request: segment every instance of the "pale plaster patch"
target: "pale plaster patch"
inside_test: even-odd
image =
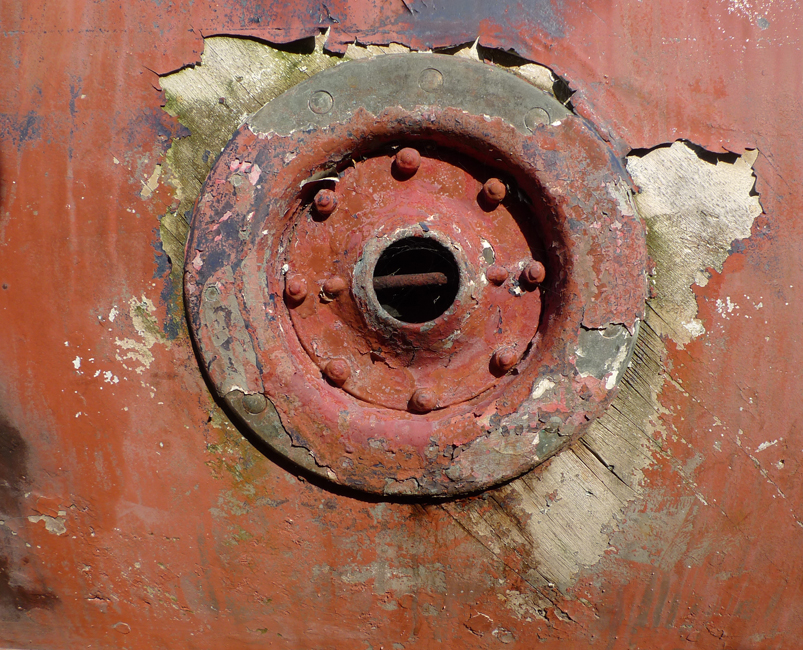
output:
[[[747,151],[733,163],[719,161],[715,164],[702,160],[688,143],[678,141],[667,147],[657,148],[642,156],[628,156],[627,168],[639,190],[635,200],[638,211],[649,227],[648,244],[657,269],[654,279],[657,295],[654,300],[655,310],[661,314],[661,320],[654,325],[660,334],[670,336],[681,348],[706,330],[697,317],[697,304],[691,285],[700,283],[700,277],[710,268],[721,271],[733,241],[750,237],[753,220],[763,212],[758,197],[751,194],[755,181],[752,167],[757,157],[757,151]]]

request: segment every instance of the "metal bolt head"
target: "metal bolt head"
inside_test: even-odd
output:
[[[323,371],[326,376],[331,382],[337,386],[342,386],[348,379],[351,373],[351,369],[347,361],[341,358],[329,360],[324,366]]]
[[[416,173],[420,166],[421,162],[421,157],[419,152],[415,149],[410,147],[406,147],[397,152],[395,159],[395,165],[397,170],[404,175],[412,175]]]
[[[328,297],[334,298],[344,292],[349,287],[345,279],[339,276],[334,276],[327,279],[323,284],[323,292]]]
[[[315,208],[317,213],[322,216],[328,216],[333,213],[337,206],[337,196],[335,192],[329,189],[321,189],[316,195],[314,199]]]
[[[437,407],[437,397],[434,392],[428,389],[416,389],[412,395],[409,403],[410,409],[417,412],[424,413],[431,411]]]
[[[492,364],[499,372],[506,372],[513,368],[517,363],[519,359],[519,355],[513,347],[506,346],[498,349],[493,353],[492,360]]]
[[[527,112],[524,118],[524,122],[527,129],[532,132],[540,125],[550,123],[550,115],[545,109],[537,107]]]
[[[243,397],[242,402],[243,407],[249,414],[258,414],[264,411],[267,406],[267,400],[264,395],[257,393],[255,394],[247,394]]]
[[[484,183],[482,193],[484,198],[490,205],[497,205],[505,198],[507,189],[504,183],[500,180],[496,178],[491,178]]]
[[[285,290],[285,294],[288,299],[294,302],[300,303],[307,297],[307,284],[305,279],[300,274],[293,274],[286,277]]]
[[[419,78],[419,87],[428,92],[433,92],[441,88],[443,84],[443,74],[438,70],[434,68],[426,68],[421,74]]]
[[[509,275],[508,270],[501,265],[493,264],[486,269],[486,277],[488,281],[497,286],[502,285],[507,279]]]
[[[329,113],[333,106],[334,101],[331,94],[322,90],[311,93],[308,104],[311,111],[317,114],[321,115]]]
[[[544,265],[541,262],[533,260],[525,268],[522,274],[523,279],[529,284],[534,285],[538,284],[544,281],[546,273]]]

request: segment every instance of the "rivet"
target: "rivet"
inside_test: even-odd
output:
[[[208,301],[213,301],[218,299],[220,294],[216,286],[209,286],[205,291],[205,299]]]
[[[325,281],[322,288],[324,293],[328,296],[333,298],[344,292],[348,287],[346,280],[338,276],[332,276]]]
[[[547,111],[542,108],[538,107],[530,110],[525,116],[524,121],[526,128],[532,132],[540,125],[550,123],[550,117]]]
[[[421,89],[429,92],[433,92],[439,89],[443,84],[443,76],[441,72],[434,68],[426,68],[421,74],[419,78],[419,85]]]
[[[492,363],[495,368],[502,372],[506,372],[513,368],[517,363],[519,358],[515,348],[508,346],[497,349],[493,354],[492,359]]]
[[[293,274],[286,277],[285,292],[286,296],[291,300],[298,303],[302,302],[305,298],[307,294],[307,284],[305,279],[301,275]]]
[[[522,274],[523,279],[529,284],[534,285],[541,283],[545,278],[546,271],[544,265],[538,261],[531,261],[525,268]]]
[[[256,392],[255,394],[248,394],[243,397],[242,402],[244,409],[251,414],[258,414],[264,411],[267,406],[267,400],[265,396]]]
[[[425,413],[433,410],[437,405],[437,396],[430,389],[416,389],[410,399],[409,405],[412,410],[422,413]]]
[[[410,147],[406,147],[397,152],[395,159],[395,165],[398,171],[406,175],[412,175],[416,173],[420,166],[421,162],[421,157],[419,152],[415,149]]]
[[[496,178],[488,179],[483,186],[483,197],[489,204],[496,205],[500,203],[506,196],[507,189],[504,183],[500,180]]]
[[[331,94],[323,90],[319,90],[312,93],[308,103],[310,110],[315,113],[321,115],[329,113],[333,106],[333,98]]]
[[[503,266],[494,264],[488,267],[486,271],[486,277],[488,281],[497,286],[502,285],[507,279],[509,275],[508,270]]]
[[[335,192],[329,189],[321,189],[314,198],[314,204],[317,213],[322,216],[328,216],[333,213],[337,206],[337,196]]]
[[[351,372],[350,366],[346,360],[341,358],[329,360],[324,366],[323,371],[326,376],[331,382],[337,386],[341,386],[347,381],[350,376]]]

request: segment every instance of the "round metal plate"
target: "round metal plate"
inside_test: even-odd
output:
[[[552,98],[508,72],[487,65],[440,55],[410,54],[345,63],[312,78],[262,108],[232,138],[212,170],[196,205],[187,252],[185,293],[192,332],[211,384],[248,431],[307,470],[347,486],[375,493],[444,496],[482,489],[527,471],[576,438],[608,405],[627,362],[644,304],[646,253],[643,227],[628,207],[623,173],[602,140]],[[461,275],[455,301],[441,316],[423,323],[401,323],[381,305],[372,286],[377,261],[390,244],[404,237],[429,239],[452,251]],[[421,166],[412,178],[393,177],[393,159],[404,145],[422,152]],[[509,193],[500,206],[480,206],[480,188],[491,176],[504,179]],[[508,372],[493,372],[491,355],[505,345],[516,350],[516,363]],[[320,188],[333,190],[339,203],[330,215],[317,214],[312,201]],[[532,258],[544,263],[546,278],[538,287],[522,282],[522,270]],[[503,265],[509,275],[500,286],[487,281],[488,266]],[[327,295],[323,285],[334,276],[347,286],[335,296]]]
[[[495,350],[505,348],[522,357],[537,331],[540,314],[540,290],[518,281],[523,268],[535,254],[542,257],[526,204],[515,198],[492,207],[484,205],[480,197],[484,170],[471,170],[471,159],[432,148],[424,154],[419,171],[408,178],[394,174],[392,152],[358,161],[344,170],[333,190],[338,201],[335,212],[323,219],[310,204],[292,218],[283,260],[289,277],[302,277],[308,286],[307,298],[289,308],[300,343],[316,365],[323,368],[332,359],[343,359],[351,371],[341,388],[366,402],[406,411],[412,394],[418,389],[432,391],[439,409],[468,400],[489,389],[502,378],[491,362]],[[378,257],[395,241],[439,242],[455,259],[460,275],[460,288],[451,306],[438,318],[419,323],[404,323],[382,308],[371,284]],[[506,269],[510,278],[499,286],[487,281],[486,270],[493,265]],[[334,277],[350,288],[330,298],[323,286]]]

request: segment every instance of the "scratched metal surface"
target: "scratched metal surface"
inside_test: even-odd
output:
[[[801,227],[801,12],[794,2],[711,0],[687,6],[636,1],[506,3],[352,2],[189,5],[149,2],[4,3],[0,9],[4,91],[0,105],[0,643],[27,648],[431,647],[439,643],[469,647],[585,645],[608,648],[796,648],[803,629],[801,487],[796,477],[803,456],[800,335]],[[536,582],[555,567],[527,563],[552,542],[531,533],[549,503],[527,501],[541,479],[537,475],[483,497],[436,505],[361,500],[301,479],[242,440],[213,404],[173,297],[176,292],[158,234],[159,219],[175,201],[170,187],[158,182],[167,147],[186,131],[161,109],[158,76],[197,61],[204,35],[237,34],[285,43],[330,27],[328,47],[341,51],[347,44],[401,42],[418,49],[471,42],[514,51],[555,71],[570,83],[575,110],[592,121],[619,155],[684,139],[713,152],[757,150],[756,185],[765,214],[754,221],[751,237],[733,242],[723,267],[693,289],[704,332],[681,345],[666,336],[652,446],[637,496],[621,500],[615,526],[595,532],[604,539],[601,556],[562,582]]]

